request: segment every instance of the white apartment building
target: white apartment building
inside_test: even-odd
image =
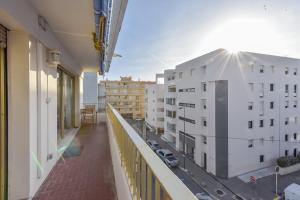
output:
[[[157,134],[163,134],[164,132],[164,84],[158,82],[158,79],[164,77],[164,74],[156,74],[156,84],[151,84],[145,85],[145,120],[147,125],[151,128],[155,129]]]
[[[255,170],[275,165],[277,157],[287,155],[297,155],[300,149],[299,96],[299,89],[300,83],[299,74],[300,60],[298,59],[244,52],[233,54],[220,49],[179,65],[173,70],[165,70],[165,77],[173,77],[175,71],[175,80],[168,78],[165,87],[169,89],[164,98],[171,98],[169,106],[166,102],[165,109],[167,116],[164,124],[176,124],[176,147],[183,151],[184,135],[186,153],[192,154],[196,163],[210,172],[220,177],[232,177]],[[169,135],[174,135],[170,129],[165,127]],[[176,92],[172,92],[172,88],[176,88]],[[173,105],[176,101],[177,107]]]
[[[95,72],[84,72],[83,87],[83,106],[86,105],[95,105],[97,109],[98,107],[98,74]]]
[[[164,137],[170,142],[175,144],[176,142],[176,108],[177,110],[176,101],[176,94],[177,96],[176,89],[176,71],[172,69],[170,69],[164,71],[164,87],[165,85],[164,92],[164,96],[165,100],[164,105],[165,110],[164,131]]]
[[[106,104],[106,89],[104,84],[102,83],[98,83],[98,109],[101,110],[105,110]]]

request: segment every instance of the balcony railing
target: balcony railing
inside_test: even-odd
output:
[[[185,186],[182,182],[160,159],[145,142],[125,120],[109,103],[107,106],[107,114],[109,121],[112,125],[113,133],[117,143],[120,155],[122,166],[126,175],[132,199],[153,200],[153,199],[158,200],[197,200],[196,196]]]

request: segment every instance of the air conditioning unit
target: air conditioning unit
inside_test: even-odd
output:
[[[58,64],[59,65],[60,64],[60,60],[61,52],[59,50],[55,49],[52,49],[48,50],[48,56],[47,60],[49,64],[50,67],[56,68]]]

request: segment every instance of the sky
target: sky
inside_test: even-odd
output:
[[[127,8],[115,51],[114,52],[123,56],[113,58],[110,70],[104,77],[109,79],[118,80],[120,76],[131,76],[136,80],[155,80],[155,73],[162,73],[166,69],[173,69],[179,64],[219,48],[224,48],[230,51],[244,51],[300,58],[300,0],[128,0]]]

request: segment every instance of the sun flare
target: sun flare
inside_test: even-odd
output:
[[[244,19],[238,18],[240,19],[235,19],[229,20],[224,23],[220,25],[212,32],[208,35],[207,40],[207,45],[216,47],[217,48],[224,48],[232,53],[236,53],[240,51],[262,51],[266,48],[273,48],[276,43],[276,32],[269,22],[263,19],[254,19],[252,18],[248,19]]]

